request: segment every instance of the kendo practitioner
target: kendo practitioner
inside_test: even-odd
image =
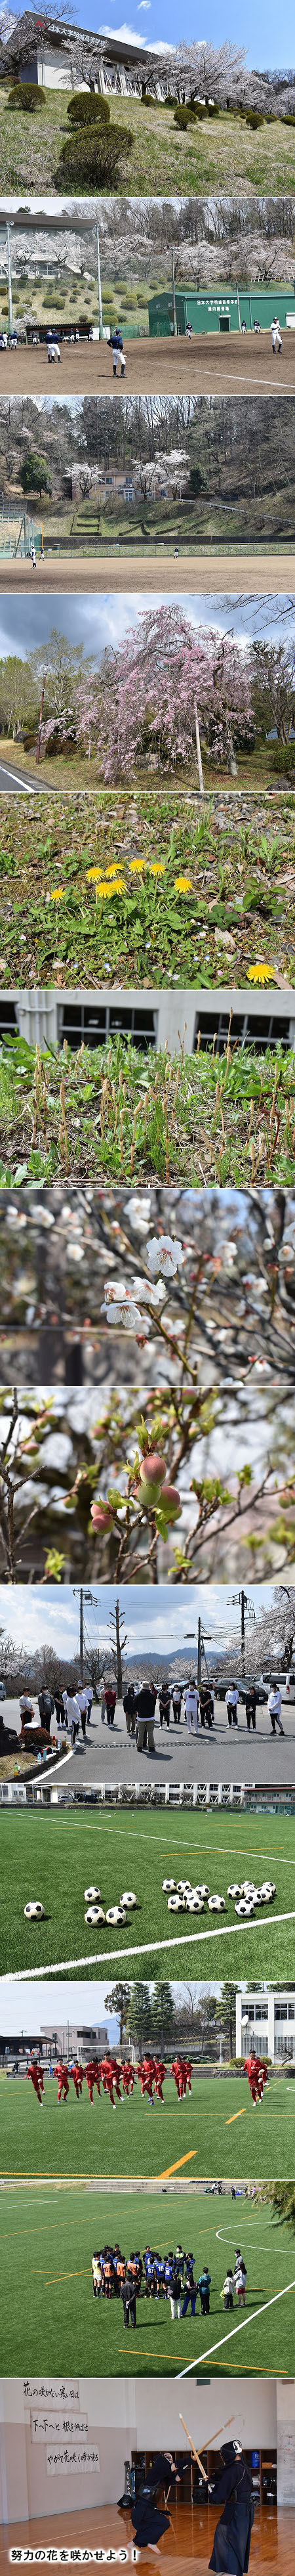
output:
[[[131,2517],[137,2547],[144,2550],[150,2547],[157,2549],[158,2543],[163,2534],[170,2526],[170,2515],[162,2505],[161,2498],[164,2490],[164,2496],[171,2483],[171,2472],[175,2472],[176,2464],[172,2455],[156,2453],[148,2466],[147,2478],[143,2481],[136,2499],[131,2506]]]
[[[226,2572],[226,2576],[243,2576],[249,2567],[252,2528],[254,2519],[254,2501],[251,2484],[251,2478],[239,2442],[229,2441],[220,2445],[221,2471],[212,2488],[209,2482],[209,2495],[213,2491],[214,2502],[218,2511],[222,2508],[214,2536],[213,2549],[209,2564],[210,2569]]]

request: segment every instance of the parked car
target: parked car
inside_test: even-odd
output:
[[[6,1688],[5,1684],[1,1679],[0,1684],[0,1700],[1,1702],[5,1701],[6,1697]]]

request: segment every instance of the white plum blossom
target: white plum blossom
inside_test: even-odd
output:
[[[153,1235],[147,1247],[147,1256],[150,1269],[155,1278],[160,1271],[167,1278],[173,1278],[182,1267],[184,1259],[184,1251],[179,1238],[172,1239],[169,1235],[164,1236],[159,1239]]]
[[[136,1333],[141,1332],[142,1319],[140,1311],[131,1298],[122,1298],[121,1304],[109,1296],[102,1307],[102,1313],[106,1315],[107,1321],[120,1326]]]

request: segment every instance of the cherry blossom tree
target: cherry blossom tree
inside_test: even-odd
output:
[[[130,630],[115,654],[105,656],[101,674],[98,737],[106,779],[126,773],[147,750],[170,769],[180,760],[185,768],[196,755],[197,726],[217,768],[224,763],[234,768],[236,748],[241,740],[253,745],[254,727],[251,699],[251,669],[232,637],[191,625],[177,602],[157,608],[151,607]]]

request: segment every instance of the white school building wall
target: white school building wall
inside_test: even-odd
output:
[[[273,2061],[279,2058],[295,2058],[295,1993],[280,1988],[272,1991],[251,1994],[251,1987],[248,1994],[236,1991],[236,2056],[246,2057],[251,2049]]]

